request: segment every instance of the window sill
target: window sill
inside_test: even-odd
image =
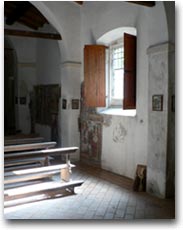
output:
[[[101,114],[111,115],[122,116],[132,116],[132,117],[136,116],[136,110],[124,110],[120,108],[108,108],[106,109],[101,111],[97,111]]]

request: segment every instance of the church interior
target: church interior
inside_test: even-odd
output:
[[[99,219],[106,220],[175,219],[175,2],[170,1],[47,1],[4,1],[4,215],[6,219]]]

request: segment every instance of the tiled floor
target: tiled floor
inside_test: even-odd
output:
[[[156,198],[142,192],[134,192],[131,190],[132,180],[119,176],[97,168],[82,164],[78,164],[76,168],[73,169],[73,179],[83,179],[84,181],[83,185],[75,189],[76,195],[65,196],[60,198],[44,200],[40,201],[4,209],[4,217],[7,219],[80,219],[78,220],[86,219],[123,220],[146,219],[173,219],[175,214],[174,200],[164,200]]]

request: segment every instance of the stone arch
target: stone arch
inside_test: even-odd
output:
[[[122,37],[124,33],[132,34],[133,35],[137,35],[137,31],[135,27],[119,27],[109,31],[101,36],[101,37],[97,39],[97,43],[100,44],[109,45],[111,42],[116,40]]]
[[[65,39],[65,35],[62,27],[54,14],[49,8],[50,7],[46,6],[46,4],[45,2],[35,1],[30,2],[43,14],[50,23],[58,32],[62,37],[62,41],[60,42],[59,43],[61,58],[65,57],[66,53],[67,41],[67,39]]]

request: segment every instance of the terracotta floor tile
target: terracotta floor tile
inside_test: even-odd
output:
[[[136,193],[132,191],[132,185],[133,181],[131,179],[114,174],[98,168],[83,164],[78,163],[73,170],[72,179],[84,179],[84,184],[76,189],[76,194],[53,199],[39,201],[27,204],[4,209],[5,219],[77,219],[81,220],[82,219],[104,219],[127,220],[129,221],[135,219],[174,219],[175,213],[175,204],[174,200],[159,199],[143,192]]]

